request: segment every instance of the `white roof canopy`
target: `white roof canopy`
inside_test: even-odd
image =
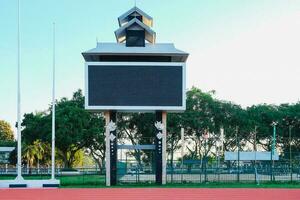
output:
[[[0,152],[10,152],[14,150],[16,148],[14,147],[0,147]]]
[[[264,161],[271,160],[271,152],[260,152],[256,151],[252,152],[230,152],[226,151],[225,154],[225,161],[237,161],[238,159],[241,161],[253,161],[255,160],[260,161]],[[274,152],[272,159],[275,160],[279,160],[279,156],[277,152]]]
[[[97,47],[95,48],[82,53],[86,61],[90,61],[93,60],[93,57],[101,55],[143,55],[148,56],[155,55],[168,56],[172,57],[172,60],[179,62],[184,62],[187,60],[188,54],[189,53],[187,53],[176,48],[175,48],[174,44],[170,43],[161,43],[151,44],[149,43],[144,46],[146,47],[128,47],[123,43],[97,43]]]

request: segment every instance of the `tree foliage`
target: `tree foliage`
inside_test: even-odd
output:
[[[14,136],[12,128],[9,123],[3,120],[0,120],[0,141],[14,141]]]
[[[56,111],[55,115],[56,119],[56,140],[57,156],[63,163],[64,167],[68,168],[73,167],[74,163],[76,163],[76,156],[78,152],[84,148],[89,148],[94,149],[95,146],[103,141],[103,118],[98,114],[90,113],[84,109],[84,98],[80,89],[73,94],[72,99],[63,98],[56,103]],[[41,141],[51,143],[52,131],[52,108],[50,105],[48,112],[34,113],[25,114],[22,126],[23,126],[22,135],[25,146],[29,146],[33,144],[35,140],[40,139]]]
[[[171,157],[171,163],[175,153],[180,147],[181,134],[179,130],[183,127],[185,130],[185,139],[188,143],[187,147],[189,151],[186,157],[192,159],[201,159],[205,157],[216,157],[217,143],[223,142],[224,151],[233,151],[238,148],[245,151],[257,149],[264,150],[270,150],[272,137],[272,128],[271,123],[274,121],[278,122],[277,129],[277,147],[278,151],[287,152],[290,147],[295,151],[300,152],[300,103],[292,104],[270,105],[267,104],[255,105],[245,108],[232,102],[225,101],[215,98],[215,91],[203,92],[198,88],[194,87],[187,91],[186,107],[186,111],[181,113],[168,113],[167,124],[167,150]],[[56,102],[56,143],[58,160],[66,167],[71,167],[80,162],[80,158],[83,152],[89,153],[95,160],[102,170],[105,157],[105,140],[104,119],[102,113],[93,113],[87,112],[84,108],[84,98],[80,89],[73,94],[71,99],[63,98]],[[118,113],[117,118],[117,134],[119,143],[144,144],[153,144],[154,140],[154,129],[155,115],[152,113]],[[52,112],[51,106],[45,112],[31,113],[25,114],[22,124],[23,127],[22,134],[24,145],[34,145],[34,142],[38,140],[47,144],[51,144],[51,118]],[[135,150],[129,153],[135,157],[138,162],[153,162],[150,151]],[[35,163],[30,156],[26,157],[28,162]],[[224,131],[224,139],[222,140],[220,132],[222,128]],[[292,137],[291,141],[287,138],[291,135]],[[285,152],[283,156],[289,156]]]

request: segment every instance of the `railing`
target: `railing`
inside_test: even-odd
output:
[[[217,159],[210,158],[175,160],[167,162],[167,183],[182,183],[229,182],[244,182],[259,183],[276,181],[285,182],[300,182],[300,161],[299,152],[294,152],[292,159],[285,159],[281,156],[279,161],[250,161],[246,162],[240,161],[224,161],[221,157]],[[117,169],[117,173],[118,183],[155,183],[155,155],[153,155],[153,151],[149,151],[146,155],[144,151],[144,156],[139,158],[139,153],[135,156],[125,153],[118,158]],[[71,170],[67,170],[60,168],[56,168],[56,177],[61,180],[61,185],[105,185],[105,169],[101,169],[94,167],[92,168],[76,168]],[[36,168],[27,168],[24,165],[21,172],[25,179],[49,179],[51,175],[51,168],[44,167]],[[0,165],[0,179],[4,180],[9,179],[15,179],[17,171],[15,167],[4,165]],[[177,153],[177,156],[181,154]]]
[[[204,162],[202,163],[197,160],[190,160],[187,162],[173,161],[173,167],[169,160],[167,167],[167,183],[193,183],[216,182],[247,182],[257,183],[274,181],[287,182],[296,181],[300,182],[300,165],[295,164],[290,167],[287,162],[275,162],[274,165],[269,161],[259,162],[261,163],[244,164],[239,167],[231,163],[226,162],[214,163],[209,164]],[[130,160],[130,164],[120,160],[118,163],[118,181],[122,183],[155,183],[155,163],[151,164],[142,162],[139,164]]]

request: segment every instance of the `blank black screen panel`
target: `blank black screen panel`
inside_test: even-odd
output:
[[[182,66],[110,66],[100,66],[90,65],[88,68],[88,102],[89,106],[182,106],[183,102],[182,98],[183,92],[183,82],[182,78],[183,68]]]

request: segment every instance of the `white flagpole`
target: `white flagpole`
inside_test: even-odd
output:
[[[53,77],[52,94],[52,145],[51,160],[52,166],[51,175],[51,179],[55,179],[55,23],[53,23]]]
[[[19,180],[23,180],[22,173],[22,165],[21,142],[21,96],[20,77],[20,0],[18,0],[18,25],[17,42],[18,48],[17,46],[18,56],[17,61],[18,65],[17,74],[17,139],[18,137],[17,144],[17,175],[16,179]]]

